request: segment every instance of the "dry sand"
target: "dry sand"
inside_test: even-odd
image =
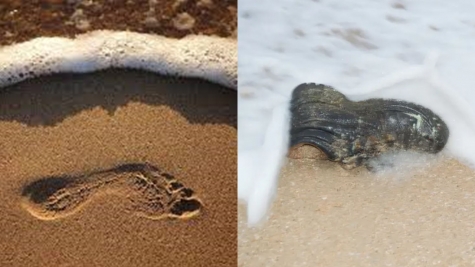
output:
[[[154,74],[137,71],[109,70],[91,74],[65,74],[37,78],[3,89],[0,94],[0,214],[0,266],[233,266],[237,264],[236,185],[237,99],[235,90],[230,90],[201,80],[167,78]],[[51,220],[37,219],[25,209],[22,190],[31,183],[47,176],[82,173],[111,167],[127,162],[148,162],[175,176],[178,181],[193,189],[204,205],[201,214],[189,220],[171,219],[150,220],[136,213],[126,195],[101,188],[83,204],[65,216]]]
[[[291,159],[283,169],[276,198],[267,221],[258,228],[246,228],[245,206],[239,205],[238,247],[239,251],[239,266],[247,267],[260,266],[416,266],[475,266],[475,172],[456,161],[443,155],[425,168],[405,173],[383,175],[371,173],[364,168],[345,170],[335,163],[310,159]]]

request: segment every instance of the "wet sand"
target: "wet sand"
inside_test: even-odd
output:
[[[290,159],[282,172],[276,198],[267,221],[258,228],[246,228],[245,205],[239,205],[239,246],[239,266],[247,267],[258,266],[457,266],[472,266],[475,262],[475,172],[455,160],[442,156],[421,169],[416,169],[404,174],[374,174],[363,168],[345,170],[338,165],[327,161],[311,159]]]
[[[130,31],[144,33],[153,33],[172,38],[181,38],[187,35],[194,34],[213,35],[221,37],[237,38],[237,0],[214,1],[210,0],[189,1],[183,0],[162,0],[158,1],[140,0],[97,0],[93,1],[85,0],[40,0],[34,1],[12,0],[2,0],[0,4],[0,46],[29,40],[33,38],[58,36],[73,37],[78,34],[96,30]]]
[[[0,266],[236,266],[237,241],[236,210],[236,182],[237,102],[236,91],[196,79],[177,79],[139,71],[109,70],[90,74],[61,74],[33,79],[2,89],[0,93],[0,195]],[[87,201],[64,216],[47,220],[35,217],[25,207],[24,189],[36,181],[51,176],[74,175],[114,167],[121,163],[150,163],[173,175],[179,182],[192,189],[204,205],[201,214],[188,220],[163,218],[154,220],[141,216],[130,202],[129,195],[104,186],[98,188],[96,193],[87,197]]]

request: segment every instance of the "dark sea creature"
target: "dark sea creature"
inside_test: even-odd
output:
[[[364,164],[368,159],[376,157],[385,152],[400,150],[407,150],[428,153],[437,153],[443,149],[449,137],[449,129],[441,118],[425,107],[410,102],[388,99],[372,99],[356,102],[348,100],[343,94],[328,86],[320,84],[309,83],[300,85],[294,89],[291,102],[291,119],[290,144],[291,148],[303,145],[311,145],[321,150],[329,160],[343,163],[345,168],[353,168]]]

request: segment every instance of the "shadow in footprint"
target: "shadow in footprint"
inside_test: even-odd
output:
[[[28,196],[30,200],[37,204],[44,202],[56,192],[61,189],[65,187],[72,182],[71,177],[65,176],[53,176],[49,177],[46,177],[36,181],[24,187],[22,193],[22,197]]]
[[[79,208],[90,200],[94,194],[101,191],[120,195],[128,199],[132,210],[141,216],[151,219],[176,218],[183,219],[192,218],[199,214],[203,207],[202,203],[196,196],[194,191],[176,180],[174,176],[161,170],[153,165],[138,163],[131,163],[122,165],[109,169],[96,171],[76,176],[55,176],[42,178],[24,187],[22,194],[24,200],[23,205],[28,212],[37,218],[45,220],[52,220],[67,216],[76,212]]]
[[[195,199],[180,199],[180,200],[174,203],[170,210],[172,214],[178,216],[182,216],[186,213],[189,212],[193,212],[201,208],[201,202]]]

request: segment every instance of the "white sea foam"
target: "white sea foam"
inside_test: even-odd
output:
[[[386,180],[390,178],[392,182],[398,182],[410,179],[413,174],[414,173],[421,170],[426,170],[433,166],[443,158],[441,155],[427,154],[409,151],[402,152],[393,152],[384,154],[377,158],[372,159],[368,161],[368,165],[378,178]]]
[[[151,34],[144,34],[131,32],[95,31],[78,36],[74,39],[55,37],[38,38],[25,42],[8,46],[0,47],[0,87],[10,85],[32,77],[54,73],[67,72],[85,73],[113,67],[142,69],[166,75],[172,75],[201,78],[232,88],[237,89],[237,41],[232,39],[207,36],[190,36],[180,39],[173,39]]]

